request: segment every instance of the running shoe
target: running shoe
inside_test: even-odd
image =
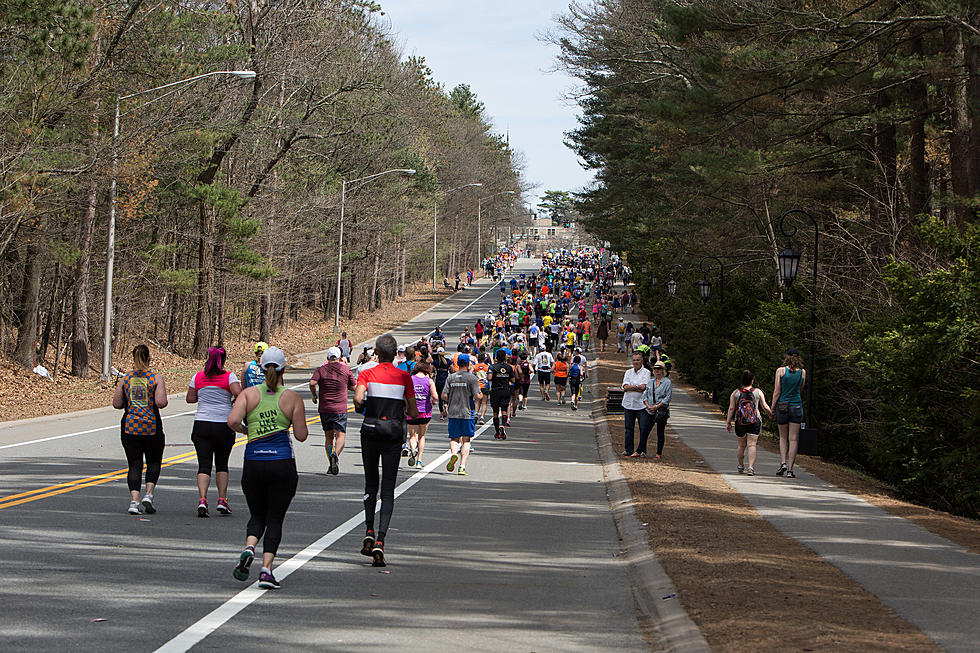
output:
[[[228,503],[226,499],[219,497],[217,505],[216,510],[223,515],[231,515],[232,512]]]
[[[631,452],[625,451],[623,451],[621,455],[624,457],[629,457],[632,455]]]
[[[454,471],[456,463],[459,458],[458,454],[452,454],[446,466],[446,470],[450,472]]]
[[[573,403],[571,406],[571,407],[573,411],[577,411],[578,409],[578,408],[577,404]]]
[[[142,511],[148,514],[154,514],[156,511],[152,503],[152,495],[145,495],[140,504]]]
[[[417,459],[417,450],[412,449],[408,458],[407,464],[410,468],[415,467]]]
[[[785,477],[788,478],[796,478],[796,476],[795,472],[791,469],[787,469],[785,473]]]
[[[777,470],[775,474],[777,476],[782,476],[786,473],[787,469],[787,465],[785,463],[781,463],[780,467]]]
[[[248,580],[250,567],[254,559],[254,550],[247,548],[242,551],[240,555],[239,560],[233,572],[233,576],[240,581],[244,581]]]
[[[415,464],[416,469],[423,469],[424,466],[421,460],[420,459],[416,461],[416,466]]]
[[[386,565],[384,550],[384,545],[383,541],[379,540],[374,543],[371,551],[371,555],[373,559],[372,564],[373,567],[385,567]]]
[[[198,518],[206,518],[210,517],[208,509],[208,503],[206,499],[201,499],[197,508]]]
[[[131,515],[141,515],[140,504],[136,501],[131,501],[129,508],[127,512]]]
[[[500,433],[500,435],[499,439],[501,440],[505,440],[507,439],[507,435],[505,429],[501,428]],[[471,452],[472,450],[472,444],[471,446]]]
[[[457,472],[457,475],[468,475],[468,474],[464,467],[460,466]]]
[[[743,465],[739,464],[738,466],[737,464],[737,473],[739,474],[743,474],[745,469]]]
[[[260,575],[258,586],[262,589],[280,589],[281,586],[272,573],[263,571]]]
[[[401,457],[407,457],[409,454],[409,450],[407,445],[403,445],[401,453]]]
[[[362,542],[362,548],[360,551],[361,554],[370,557],[375,543],[375,532],[372,530],[367,530]]]
[[[339,472],[339,458],[337,454],[331,452],[329,465],[328,472],[333,475],[337,475]]]
[[[754,470],[752,467],[748,467],[746,470],[746,474],[749,476],[754,476]]]

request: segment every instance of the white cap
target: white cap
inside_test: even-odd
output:
[[[439,347],[436,353],[445,353],[445,351],[446,351],[444,347]]]
[[[327,351],[327,356],[328,360],[331,359],[339,359],[342,353],[339,347],[333,346],[335,347],[330,347]]]
[[[405,352],[406,348],[404,345],[399,345],[397,348],[397,352],[402,353],[400,352]]]
[[[284,352],[280,349],[276,347],[269,347],[262,354],[260,362],[260,366],[264,368],[272,364],[279,371],[283,370],[286,366],[286,358]]]

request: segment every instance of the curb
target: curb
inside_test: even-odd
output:
[[[595,429],[597,449],[603,470],[609,503],[625,554],[621,558],[628,567],[632,590],[637,607],[649,621],[657,638],[656,645],[662,650],[683,653],[709,653],[711,649],[702,633],[675,597],[677,590],[650,548],[645,532],[635,513],[630,488],[621,470],[602,408],[595,408],[592,415]],[[590,383],[597,392],[598,373]]]

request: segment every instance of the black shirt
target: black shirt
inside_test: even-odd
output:
[[[489,370],[492,374],[491,385],[491,390],[509,390],[514,377],[514,373],[513,369],[508,363],[497,362],[490,365]]]

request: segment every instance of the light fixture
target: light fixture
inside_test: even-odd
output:
[[[801,255],[793,249],[791,243],[788,243],[786,248],[777,255],[780,278],[782,282],[785,286],[790,286],[794,282],[797,275]]]
[[[703,279],[696,282],[698,288],[698,292],[700,297],[704,303],[707,303],[710,297],[712,285],[710,281],[704,280]]]
[[[658,284],[658,278],[656,274],[652,274],[654,275],[651,278],[651,283],[652,287],[656,287]]]
[[[674,296],[676,293],[677,287],[677,283],[673,278],[667,282],[667,288],[669,295]]]

